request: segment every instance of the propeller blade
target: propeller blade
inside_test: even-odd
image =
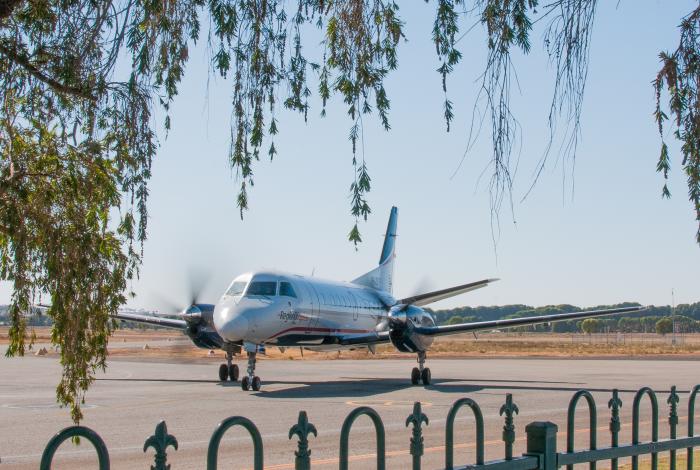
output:
[[[202,293],[206,287],[210,279],[211,275],[206,271],[199,269],[195,270],[190,270],[189,279],[189,289],[190,293],[189,297],[190,301],[190,305],[198,304],[198,299],[200,298]]]

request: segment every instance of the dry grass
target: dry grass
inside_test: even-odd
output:
[[[700,334],[688,334],[678,338],[678,344],[672,346],[670,338],[652,334],[640,334],[620,336],[612,335],[587,335],[524,333],[487,333],[476,338],[472,335],[459,335],[437,339],[430,352],[431,357],[544,357],[548,358],[643,357],[664,357],[700,359]],[[114,332],[109,345],[110,355],[114,357],[137,356],[144,358],[177,358],[183,360],[219,360],[224,354],[220,351],[211,352],[194,347],[179,331],[165,330],[120,330]],[[303,359],[380,359],[404,357],[414,358],[413,354],[398,353],[390,344],[377,347],[376,355],[365,349],[337,352],[303,352]],[[298,348],[286,349],[283,353],[273,346],[267,349],[267,359],[302,360],[302,354]],[[37,343],[48,343],[50,339],[50,328],[42,327],[34,329]],[[8,327],[0,327],[0,345],[8,342]],[[149,349],[145,350],[135,347],[133,343],[149,343]]]
[[[676,468],[678,470],[684,470],[687,468],[686,451],[677,451]],[[670,470],[670,458],[666,454],[664,457],[660,457],[658,461],[658,470]],[[649,456],[643,460],[640,457],[639,470],[651,470],[651,460]],[[693,463],[694,468],[700,468],[700,452],[695,452]],[[619,470],[631,470],[632,467],[631,463],[619,466]]]

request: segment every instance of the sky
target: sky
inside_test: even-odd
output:
[[[186,306],[191,278],[204,277],[207,281],[199,301],[215,302],[236,274],[270,268],[337,280],[351,280],[377,264],[390,207],[399,207],[395,295],[400,297],[491,277],[502,278],[490,287],[435,304],[433,308],[514,304],[542,305],[566,303],[587,307],[629,301],[660,305],[675,304],[700,301],[700,248],[693,239],[697,228],[682,172],[678,145],[668,136],[672,151],[671,200],[661,199],[662,177],[655,170],[660,143],[652,115],[655,103],[651,83],[659,67],[658,52],[676,49],[679,19],[697,5],[695,1],[627,0],[598,3],[581,124],[582,132],[574,166],[552,155],[529,197],[520,201],[533,182],[533,174],[548,140],[547,120],[554,72],[542,50],[543,32],[539,25],[533,30],[531,55],[514,54],[513,62],[518,74],[511,107],[521,124],[522,138],[516,150],[519,163],[513,190],[513,211],[504,205],[497,234],[492,230],[487,173],[482,176],[492,152],[488,124],[461,165],[485,59],[484,31],[479,25],[461,40],[462,60],[447,83],[456,118],[447,134],[442,113],[443,97],[431,33],[435,4],[399,1],[407,39],[399,45],[399,66],[385,82],[391,103],[389,132],[382,129],[376,115],[364,118],[362,152],[373,180],[369,199],[372,215],[360,228],[364,241],[357,249],[346,239],[354,221],[349,213],[349,187],[353,177],[351,146],[348,140],[350,123],[340,99],[331,100],[325,119],[314,99],[307,124],[299,114],[284,112],[278,114],[280,133],[274,141],[279,153],[272,162],[264,158],[254,166],[255,186],[249,192],[249,209],[241,221],[235,202],[239,183],[227,164],[231,111],[231,82],[211,75],[204,46],[194,48],[172,111],[172,128],[167,136],[161,132],[161,146],[153,165],[149,204],[149,233],[139,279],[129,285],[136,294],[128,306],[163,310],[166,303]],[[10,300],[7,283],[0,289],[0,299]]]

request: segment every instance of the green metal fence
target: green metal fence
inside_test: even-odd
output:
[[[641,388],[635,395],[632,407],[632,443],[619,445],[621,401],[618,390],[613,390],[608,405],[610,412],[610,447],[599,448],[597,442],[597,412],[596,403],[590,391],[582,390],[573,395],[568,407],[565,452],[557,452],[558,426],[550,422],[532,422],[526,426],[527,450],[522,456],[513,456],[513,446],[516,439],[514,418],[520,412],[510,393],[499,412],[504,418],[502,437],[504,445],[504,459],[484,462],[484,422],[482,410],[474,400],[467,398],[458,399],[448,411],[445,433],[445,470],[553,470],[563,466],[571,470],[575,464],[588,463],[590,470],[595,470],[597,461],[610,461],[612,470],[617,470],[619,458],[632,458],[632,470],[638,470],[640,455],[651,455],[652,470],[657,470],[659,453],[669,453],[669,469],[677,470],[677,451],[685,449],[687,453],[687,470],[693,469],[693,448],[700,446],[700,436],[694,436],[695,401],[700,389],[699,384],[689,392],[687,437],[678,437],[678,409],[680,398],[675,385],[667,396],[669,439],[659,440],[659,411],[657,395],[650,387]],[[384,424],[379,414],[372,407],[355,408],[344,420],[340,433],[339,470],[348,470],[350,430],[359,416],[368,416],[374,425],[376,436],[376,465],[379,470],[386,469],[386,438]],[[210,439],[206,459],[206,470],[218,469],[218,455],[221,439],[231,427],[240,426],[247,430],[253,442],[254,470],[263,470],[263,439],[255,424],[245,417],[234,416],[225,419],[215,429]],[[84,438],[93,445],[96,451],[100,470],[107,470],[111,467],[108,450],[102,438],[91,429],[80,426],[71,426],[57,433],[46,445],[40,464],[40,470],[49,470],[56,451],[63,442],[70,438]],[[465,407],[470,408],[474,417],[476,432],[476,461],[474,465],[454,466],[455,421],[458,411]],[[297,422],[289,429],[289,440],[296,436],[295,469],[306,470],[311,468],[309,436],[319,434],[304,411],[300,411]],[[429,425],[429,418],[422,412],[421,402],[415,402],[412,413],[406,418],[406,427],[411,427],[409,446],[413,470],[421,470],[424,448],[423,427]],[[145,440],[143,451],[154,450],[154,462],[150,470],[169,470],[167,448],[178,449],[177,439],[169,433],[165,422],[161,421],[156,427],[154,434]],[[578,403],[582,398],[587,405],[589,414],[589,448],[585,450],[574,450],[575,416]],[[645,397],[649,398],[651,413],[651,442],[640,442],[640,407]]]

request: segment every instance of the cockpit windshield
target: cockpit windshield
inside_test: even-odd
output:
[[[250,283],[250,284],[246,292],[246,296],[254,295],[267,296],[275,296],[277,289],[277,282],[273,281],[254,281]]]
[[[242,295],[248,282],[246,281],[234,281],[226,293],[227,296],[238,296]]]

